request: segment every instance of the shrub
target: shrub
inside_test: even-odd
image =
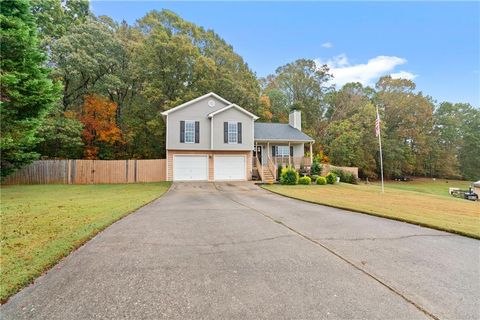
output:
[[[344,182],[345,180],[345,176],[346,172],[342,170],[337,168],[334,168],[330,170],[330,172],[336,175],[336,176],[340,178],[340,181]]]
[[[348,183],[353,184],[358,184],[358,179],[355,175],[351,173],[347,173],[346,181],[344,182]]]
[[[298,183],[304,185],[310,185],[312,180],[311,179],[310,177],[306,176],[300,178],[299,179]]]
[[[281,175],[283,167],[282,164],[279,163],[277,166],[277,180],[280,180]]]
[[[322,166],[317,158],[314,158],[311,166],[310,173],[312,175],[320,175],[322,170]]]
[[[320,176],[316,179],[316,183],[319,185],[326,185],[327,183],[327,181],[325,177]]]
[[[292,167],[288,166],[290,167],[283,168],[281,171],[280,179],[280,183],[284,185],[295,185],[297,184],[299,179],[299,175],[297,171]]]
[[[353,174],[349,172],[339,169],[332,169],[331,172],[335,174],[339,177],[341,182],[342,182],[353,184],[358,184],[358,180],[356,176]]]
[[[314,182],[318,179],[319,175],[312,175],[311,178],[313,182],[314,180]]]
[[[326,177],[325,177],[328,184],[334,184],[336,181],[337,177],[335,173],[331,172],[327,174]]]

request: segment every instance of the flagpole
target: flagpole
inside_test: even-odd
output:
[[[382,153],[381,134],[381,127],[379,127],[378,140],[379,138],[379,145],[380,157],[381,181],[381,185],[382,193],[384,193],[384,185],[383,166],[383,158]],[[380,120],[379,115],[378,106],[376,106],[377,120],[379,122],[379,126],[380,126]]]

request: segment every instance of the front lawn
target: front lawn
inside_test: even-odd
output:
[[[160,183],[93,185],[43,185],[1,186],[1,224],[2,230],[1,247],[0,298],[2,302],[45,271],[96,234],[114,222],[143,205],[162,195],[170,186],[169,181]]]
[[[385,187],[397,189],[413,191],[443,196],[448,197],[450,200],[449,188],[459,188],[463,190],[468,190],[472,183],[473,182],[460,180],[438,179],[435,180],[427,178],[420,178],[412,181],[405,182],[399,181],[389,181],[385,183]],[[375,183],[379,186],[380,186],[380,183]]]
[[[420,182],[412,183],[408,182],[394,183],[396,187],[391,187],[389,182],[386,186],[384,194],[381,194],[379,185],[358,185],[342,184],[318,186],[320,185],[301,186],[265,185],[265,189],[290,197],[316,203],[390,218],[421,225],[437,229],[456,233],[480,239],[480,202],[475,202],[454,198],[448,195],[448,187],[441,187],[446,189],[447,195],[430,194],[425,192],[428,187],[422,187]],[[420,191],[408,191],[408,183],[414,189],[420,188]],[[441,193],[439,189],[430,193]],[[457,185],[447,184],[451,187],[457,187]]]

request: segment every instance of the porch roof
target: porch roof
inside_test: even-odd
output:
[[[254,122],[254,141],[276,141],[309,142],[314,142],[314,140],[310,137],[304,133],[288,124],[278,123],[268,123]]]

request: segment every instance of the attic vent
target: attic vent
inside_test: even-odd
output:
[[[213,100],[209,100],[208,103],[209,108],[210,107],[214,107],[215,105],[215,101]]]

